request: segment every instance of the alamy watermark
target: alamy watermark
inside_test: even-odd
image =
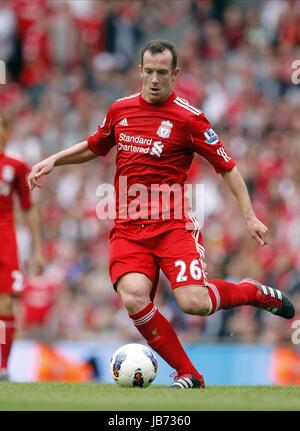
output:
[[[204,224],[204,184],[156,184],[149,184],[148,186],[138,183],[128,185],[128,179],[125,175],[118,178],[117,194],[114,185],[106,183],[98,185],[96,193],[100,200],[96,208],[97,217],[101,220],[113,219],[138,221],[141,220],[177,220],[184,219],[186,222],[186,229],[190,230],[194,230],[196,225],[199,230]]]
[[[0,60],[0,84],[6,84],[6,65],[4,61],[2,60]]]
[[[292,69],[295,69],[291,76],[291,80],[294,85],[296,85],[300,84],[300,60],[294,60],[291,65]]]

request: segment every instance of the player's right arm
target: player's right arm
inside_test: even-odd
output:
[[[32,167],[31,171],[28,177],[28,182],[31,191],[36,187],[40,187],[38,180],[39,178],[52,172],[55,166],[60,166],[70,164],[77,164],[86,162],[93,159],[97,157],[97,155],[89,149],[88,140],[78,143],[67,149],[54,154],[48,158],[43,160]]]
[[[105,156],[115,144],[113,128],[114,110],[114,104],[112,104],[107,113],[101,125],[97,127],[97,130],[84,141],[77,144],[65,150],[59,152],[40,162],[33,166],[28,178],[30,190],[32,190],[36,187],[40,187],[38,179],[45,175],[51,173],[54,167],[63,165],[84,163],[99,156]]]

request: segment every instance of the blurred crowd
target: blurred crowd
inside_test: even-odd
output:
[[[300,0],[241,1],[219,0],[32,0],[0,0],[0,58],[7,64],[7,84],[0,86],[0,106],[12,124],[9,151],[20,155],[31,165],[53,153],[83,140],[102,122],[107,108],[113,100],[140,91],[140,81],[138,69],[140,47],[153,38],[169,38],[178,48],[181,72],[176,83],[176,93],[204,111],[238,165],[247,183],[257,215],[269,228],[269,244],[260,248],[248,235],[234,199],[224,185],[223,181],[203,159],[195,157],[189,176],[189,182],[205,184],[205,215],[203,233],[209,277],[236,281],[248,276],[281,289],[293,297],[300,319],[300,86],[292,83],[292,62],[300,58]],[[113,221],[99,221],[96,216],[97,197],[96,192],[98,184],[113,182],[115,154],[113,150],[108,156],[82,165],[62,167],[43,181],[43,188],[33,195],[41,211],[44,249],[47,267],[43,277],[28,277],[22,308],[22,336],[36,334],[56,338],[114,340],[139,340],[139,335],[127,317],[111,285],[108,274],[109,232]],[[174,324],[184,342],[197,342],[221,340],[247,342],[275,342],[292,331],[290,323],[250,307],[219,312],[210,318],[185,316],[176,305],[168,282],[162,274],[156,301],[162,312]],[[30,262],[29,236],[20,218],[18,225],[20,252],[25,270]]]

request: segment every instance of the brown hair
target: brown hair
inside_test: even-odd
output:
[[[177,53],[175,47],[170,41],[166,40],[162,40],[158,39],[159,40],[154,40],[147,43],[143,48],[141,52],[141,65],[143,65],[143,60],[144,54],[147,50],[148,51],[153,55],[164,52],[165,50],[169,50],[171,52],[172,56],[172,66],[174,70],[177,66]]]

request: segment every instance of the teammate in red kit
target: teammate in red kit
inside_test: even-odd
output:
[[[13,198],[15,194],[19,197],[20,202],[26,218],[27,223],[31,231],[33,252],[31,261],[34,271],[41,272],[44,264],[41,252],[41,246],[39,224],[36,208],[32,204],[30,197],[30,192],[27,181],[27,175],[30,169],[20,160],[10,157],[4,153],[5,146],[9,132],[9,128],[4,116],[0,114],[0,314],[1,328],[5,328],[1,335],[1,343],[0,380],[7,379],[7,365],[15,331],[14,302],[14,297],[21,295],[23,288],[23,277],[19,269],[18,255],[17,248],[14,221],[14,215]]]
[[[177,373],[172,388],[197,388],[205,386],[203,378],[189,359],[169,322],[162,316],[153,303],[159,272],[161,268],[171,283],[176,300],[183,311],[189,314],[207,316],[219,310],[244,305],[251,305],[265,309],[288,320],[294,316],[294,307],[282,292],[253,280],[242,280],[238,285],[220,280],[208,280],[204,260],[204,249],[199,226],[192,212],[185,205],[182,217],[178,208],[184,199],[184,193],[179,199],[174,192],[167,212],[163,200],[149,199],[161,188],[175,185],[183,191],[187,173],[195,152],[207,159],[222,176],[237,200],[249,234],[261,245],[267,244],[267,227],[255,216],[245,183],[238,169],[202,112],[176,96],[171,88],[179,72],[176,50],[172,44],[166,41],[154,41],[147,44],[142,51],[140,70],[142,81],[142,89],[140,93],[118,100],[112,104],[101,126],[86,140],[54,155],[34,166],[29,176],[30,188],[39,187],[38,179],[52,171],[55,166],[85,162],[99,156],[105,156],[113,146],[117,146],[115,185],[116,195],[116,207],[115,224],[110,235],[110,274],[112,282],[136,327],[149,344]],[[194,224],[194,230],[185,229],[188,220]]]

